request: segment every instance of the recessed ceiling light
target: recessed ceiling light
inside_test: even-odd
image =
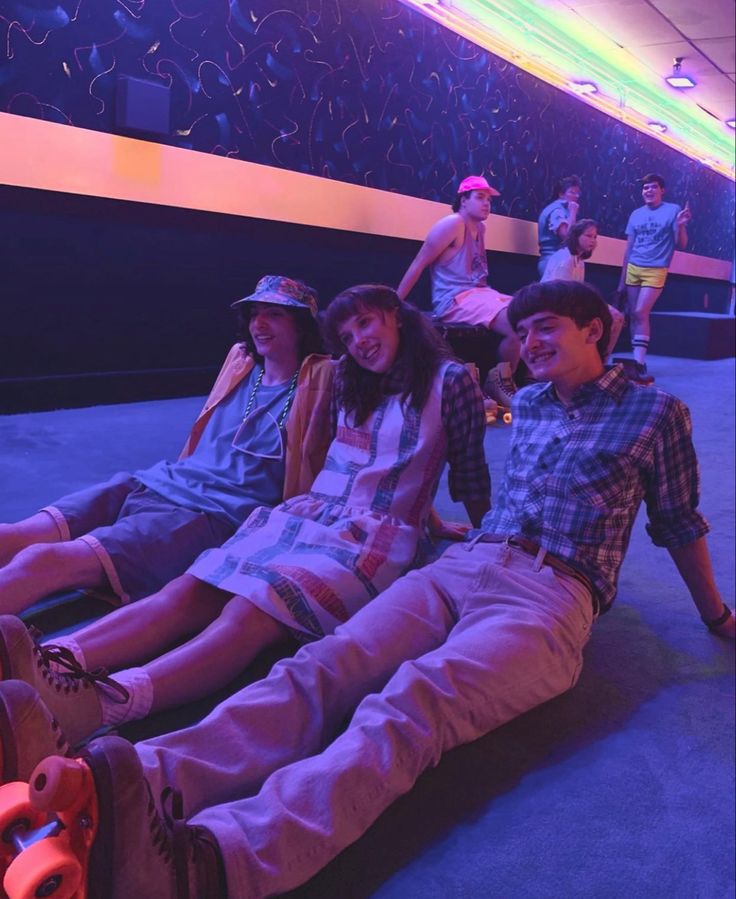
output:
[[[660,122],[652,121],[647,122],[648,126],[654,131],[659,133],[663,133],[667,131],[667,126]]]
[[[679,74],[668,76],[664,79],[672,86],[678,88],[692,88],[696,86],[696,82],[688,76]]]
[[[591,82],[569,82],[568,87],[574,92],[581,95],[590,94],[598,92],[597,85]]]

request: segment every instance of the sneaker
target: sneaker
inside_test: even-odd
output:
[[[82,668],[68,649],[51,644],[39,645],[23,622],[14,615],[0,616],[0,678],[23,681],[34,688],[53,717],[57,720],[70,743],[76,744],[91,736],[102,724],[102,711],[97,685],[107,686],[111,697],[119,697],[121,702],[128,702],[129,692],[109,677],[104,669],[88,672]]]
[[[484,383],[483,391],[486,395],[497,402],[501,406],[509,408],[511,404],[513,395],[516,393],[517,389],[513,379],[513,372],[510,362],[501,362],[489,371]]]
[[[0,784],[16,781],[28,781],[35,767],[45,758],[52,755],[67,755],[70,747],[61,729],[33,687],[20,681],[10,681],[0,682]]]
[[[161,812],[157,807],[133,744],[117,737],[104,737],[91,742],[79,760],[48,759],[36,768],[29,781],[29,795],[34,808],[56,814],[67,827],[85,827],[85,821],[95,820],[96,830],[89,854],[83,851],[78,854],[90,899],[127,899],[140,896],[151,896],[157,899],[218,899],[227,894],[220,850],[213,835],[203,827],[187,825],[183,819],[182,794],[167,787],[161,797]],[[75,815],[64,814],[73,803]],[[71,846],[75,845],[75,833],[70,833]]]

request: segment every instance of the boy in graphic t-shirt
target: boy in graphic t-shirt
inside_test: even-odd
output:
[[[632,347],[638,379],[647,384],[654,379],[647,373],[646,356],[650,338],[650,313],[663,289],[672,257],[676,249],[685,250],[688,241],[687,224],[692,217],[687,201],[684,208],[672,203],[664,202],[665,182],[658,174],[647,174],[642,179],[642,196],[645,204],[631,213],[626,228],[628,241],[619,282],[619,291],[626,285]]]

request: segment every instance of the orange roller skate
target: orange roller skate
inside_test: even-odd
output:
[[[17,782],[0,787],[0,871],[4,892],[8,899],[33,899],[40,896],[56,899],[131,899],[148,896],[157,899],[215,899],[226,895],[220,854],[214,837],[203,828],[185,824],[181,795],[167,788],[161,796],[161,805],[173,797],[171,815],[157,808],[134,746],[118,737],[106,737],[92,742],[81,758],[48,757],[37,766],[28,784]]]
[[[487,425],[494,424],[500,418],[503,423],[508,424],[512,423],[512,416],[510,408],[499,404],[493,399],[489,397],[484,397],[484,408]]]
[[[47,896],[56,899],[84,899],[88,896],[85,875],[91,848],[97,832],[97,800],[90,769],[75,760],[55,756],[47,759],[38,767],[31,784],[16,782],[0,786],[0,857],[5,895],[10,899],[30,899]]]

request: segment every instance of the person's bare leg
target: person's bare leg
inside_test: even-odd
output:
[[[73,634],[73,639],[83,652],[86,669],[91,670],[102,667],[112,670],[148,661],[171,646],[177,640],[200,631],[215,620],[232,595],[189,574],[185,574],[170,582],[155,594],[119,609]]]
[[[630,329],[633,353],[635,361],[642,365],[646,364],[646,356],[651,333],[650,322],[650,313],[661,293],[663,288],[643,287],[634,287],[628,286],[627,291],[630,320]]]
[[[490,330],[498,335],[502,338],[498,348],[498,357],[500,362],[510,362],[513,372],[518,365],[520,354],[520,341],[510,325],[507,308],[503,308],[490,324]]]
[[[612,321],[610,336],[608,344],[605,353],[607,361],[615,348],[624,325],[625,319],[624,314],[614,307],[609,305],[609,311],[611,315]]]
[[[80,540],[59,543],[37,543],[19,551],[6,566],[0,569],[0,614],[18,614],[37,600],[51,593],[68,588],[108,588],[109,584],[102,564],[90,546]]]
[[[42,511],[15,523],[8,524],[0,523],[0,566],[5,566],[21,550],[38,543],[52,543],[61,542],[62,538],[59,530],[52,516],[48,512]]]
[[[289,632],[285,626],[242,596],[235,596],[230,599],[214,622],[190,641],[143,667],[153,683],[153,701],[151,713],[178,706],[206,696],[225,686],[246,668],[261,651],[289,637]]]

